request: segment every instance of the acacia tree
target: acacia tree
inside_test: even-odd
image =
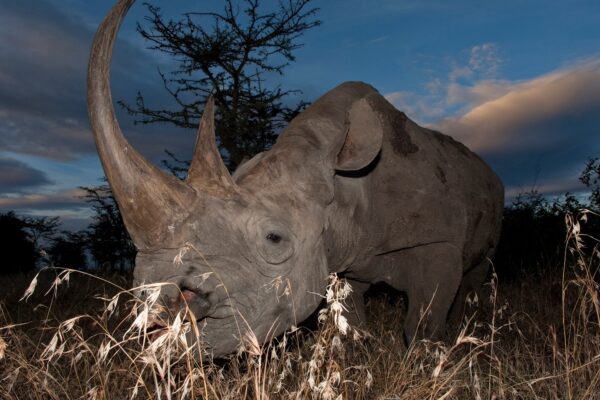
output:
[[[40,217],[26,217],[24,218],[26,230],[34,245],[36,251],[40,252],[42,249],[42,244],[48,245],[54,238],[60,223],[59,217],[53,217],[44,216]]]
[[[119,102],[129,113],[137,117],[136,123],[170,123],[183,128],[197,128],[207,96],[213,94],[217,106],[216,131],[219,147],[229,168],[233,169],[244,159],[268,148],[274,141],[279,130],[307,105],[303,101],[292,108],[284,104],[285,96],[297,91],[269,87],[264,84],[265,73],[282,74],[285,67],[295,60],[294,51],[303,45],[297,41],[304,32],[320,24],[314,17],[318,10],[309,6],[310,0],[290,0],[280,1],[274,10],[264,12],[258,0],[245,0],[241,11],[231,0],[226,0],[223,12],[193,12],[184,14],[182,19],[165,21],[159,8],[146,4],[150,15],[145,18],[149,25],[148,29],[138,24],[138,32],[151,43],[150,48],[170,55],[178,63],[177,70],[167,73],[159,72],[166,89],[180,108],[175,110],[153,109],[147,106],[142,93],[138,93],[135,106]],[[177,164],[186,164],[169,153]],[[172,170],[177,168],[166,161]],[[179,172],[187,169],[180,167]]]
[[[116,201],[107,185],[103,185],[95,187],[82,187],[86,192],[84,199],[91,205],[95,215],[85,234],[87,245],[98,267],[113,270],[118,269],[122,272],[134,265],[135,256],[137,251],[133,242],[129,236],[125,227]]]
[[[596,157],[590,157],[587,161],[584,169],[581,174],[579,178],[582,183],[586,185],[591,191],[589,199],[590,206],[597,211],[600,211],[600,158]]]
[[[85,233],[62,232],[62,234],[54,238],[48,252],[54,266],[57,267],[77,269],[85,269],[87,265],[86,255],[85,257],[86,240]]]
[[[0,252],[2,259],[0,263],[0,274],[23,273],[34,269],[37,256],[35,251],[35,247],[26,229],[28,224],[21,218],[20,219],[13,211],[6,213],[0,213]]]

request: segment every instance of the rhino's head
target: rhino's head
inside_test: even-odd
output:
[[[354,101],[375,91],[366,85],[348,85],[335,96],[324,97],[311,107],[312,111],[297,118],[271,150],[260,154],[242,166],[233,177],[227,171],[217,149],[215,138],[213,102],[209,99],[200,125],[194,155],[186,181],[181,181],[158,169],[131,147],[120,131],[113,109],[109,81],[109,68],[113,44],[120,24],[133,0],[120,0],[100,26],[93,45],[88,74],[88,99],[91,123],[101,161],[127,228],[139,251],[136,261],[135,274],[136,283],[170,282],[162,290],[164,304],[175,309],[185,300],[201,324],[205,341],[216,355],[234,351],[243,332],[250,328],[261,341],[306,318],[318,305],[325,286],[328,269],[323,233],[327,226],[326,208],[332,204],[334,170],[363,168],[379,153],[382,135],[378,130],[365,139],[365,135],[353,135],[353,131],[361,132],[378,123],[375,117],[366,100]]]

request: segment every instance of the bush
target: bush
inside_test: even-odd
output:
[[[0,274],[10,274],[27,272],[34,269],[37,256],[35,247],[26,230],[27,225],[25,221],[19,218],[12,212],[0,214],[0,253],[2,257],[0,269]]]

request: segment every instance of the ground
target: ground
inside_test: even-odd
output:
[[[600,258],[598,250],[578,248],[573,240],[566,263],[549,268],[532,268],[518,277],[505,280],[493,274],[478,296],[471,301],[472,318],[453,328],[442,342],[417,341],[405,346],[401,328],[405,308],[403,298],[384,291],[372,291],[367,304],[368,323],[361,327],[346,326],[343,306],[347,292],[346,282],[332,276],[330,301],[319,314],[316,330],[300,327],[262,346],[250,334],[243,337],[244,347],[228,360],[203,361],[196,356],[201,349],[185,343],[180,333],[195,327],[176,322],[154,343],[138,333],[140,318],[130,312],[135,308],[142,314],[144,307],[132,305],[130,293],[121,289],[129,287],[130,279],[119,275],[101,274],[97,277],[77,272],[51,271],[41,274],[33,295],[26,301],[19,301],[33,275],[0,277],[0,397],[8,399],[50,398],[63,399],[91,398],[102,399],[138,398],[283,399],[291,398],[348,399],[412,399],[419,398],[596,399],[600,398],[600,295],[596,274]]]

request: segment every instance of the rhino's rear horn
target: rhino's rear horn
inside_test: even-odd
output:
[[[188,172],[187,183],[194,187],[197,191],[210,193],[216,195],[227,195],[235,191],[235,185],[229,172],[225,166],[218,150],[216,143],[214,113],[214,100],[211,95],[207,101],[197,134],[196,143],[193,158]]]

